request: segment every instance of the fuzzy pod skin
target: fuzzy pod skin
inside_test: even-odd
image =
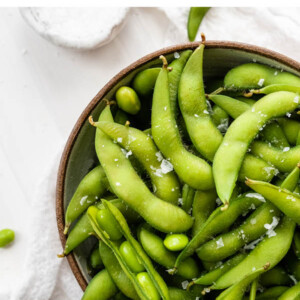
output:
[[[146,185],[136,172],[128,159],[121,150],[120,146],[116,144],[106,135],[99,129],[97,127],[95,141],[96,152],[101,163],[104,169],[113,192],[126,203],[150,224],[155,228],[163,232],[169,233],[170,232],[178,233],[187,231],[192,226],[193,222],[192,218],[180,208],[162,200],[153,195]],[[106,121],[113,122],[109,106],[107,106],[102,112],[99,118],[99,121]]]

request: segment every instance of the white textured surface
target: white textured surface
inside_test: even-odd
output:
[[[164,46],[186,41],[185,23],[188,9],[167,8],[167,12],[170,22],[162,10],[152,9],[133,9],[123,30],[111,43],[97,50],[82,53],[57,47],[40,37],[25,24],[17,9],[0,9],[0,67],[0,202],[0,228],[8,227],[16,230],[16,239],[13,245],[0,251],[0,300],[7,300],[14,290],[15,299],[30,300],[76,300],[81,298],[81,292],[65,260],[58,260],[54,254],[61,252],[61,248],[56,230],[54,210],[54,192],[56,172],[58,161],[57,155],[83,109],[102,86],[120,70],[140,57]],[[298,34],[300,29],[300,8],[257,8],[213,8],[208,13],[201,26],[208,39],[236,40],[264,46],[278,51],[300,61]]]

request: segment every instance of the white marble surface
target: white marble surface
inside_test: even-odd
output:
[[[154,8],[132,9],[127,23],[119,36],[109,44],[97,50],[88,52],[78,52],[57,47],[42,38],[26,25],[16,8],[8,9],[0,8],[0,191],[0,228],[10,227],[16,231],[16,240],[10,247],[0,250],[0,297],[11,290],[20,279],[25,255],[29,246],[27,241],[31,233],[29,229],[30,213],[35,208],[32,204],[33,195],[41,176],[56,152],[62,147],[81,112],[101,87],[112,77],[124,67],[141,57],[168,44],[174,44],[186,39],[184,26],[186,10],[168,9],[169,17],[179,26],[177,30],[163,12]],[[283,9],[245,8],[237,9],[215,8],[210,11],[201,28],[206,34],[208,39],[225,39],[242,41],[265,46],[300,60],[299,43],[298,37],[300,28],[299,9]]]

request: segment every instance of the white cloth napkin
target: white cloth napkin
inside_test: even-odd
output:
[[[20,286],[16,287],[11,296],[11,300],[75,300],[81,298],[82,292],[71,271],[65,259],[59,259],[56,255],[62,251],[56,225],[55,208],[55,189],[57,172],[60,155],[54,157],[54,161],[38,186],[35,194],[32,214],[31,235],[29,245],[28,254],[25,260],[23,278]],[[300,8],[212,8],[207,14],[203,21],[200,30],[206,33],[207,39],[231,40],[250,43],[270,48],[300,61],[299,41],[297,40],[300,29]],[[186,24],[188,12],[188,8],[161,8],[171,21],[169,27],[165,29],[165,46],[187,41]]]

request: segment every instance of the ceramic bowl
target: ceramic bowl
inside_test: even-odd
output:
[[[116,90],[123,85],[128,85],[135,75],[138,72],[154,65],[160,65],[159,55],[165,55],[169,60],[174,54],[174,52],[180,52],[187,49],[194,49],[200,44],[196,43],[187,43],[161,49],[138,60],[120,72],[105,85],[92,100],[82,113],[75,125],[70,135],[63,152],[58,173],[56,196],[57,224],[63,248],[66,241],[66,237],[63,233],[64,225],[64,213],[69,202],[77,186],[86,173],[96,164],[97,160],[94,148],[94,137],[95,129],[89,124],[88,118],[91,114],[96,120],[104,107],[103,98],[112,99]],[[300,76],[300,63],[278,53],[257,46],[233,42],[221,41],[207,41],[204,56],[204,79],[217,78],[223,77],[229,69],[241,64],[251,62],[256,62],[272,66],[295,74]],[[88,282],[91,279],[87,272],[86,257],[96,240],[89,239],[67,256],[68,261],[72,270],[82,289],[85,290]]]

